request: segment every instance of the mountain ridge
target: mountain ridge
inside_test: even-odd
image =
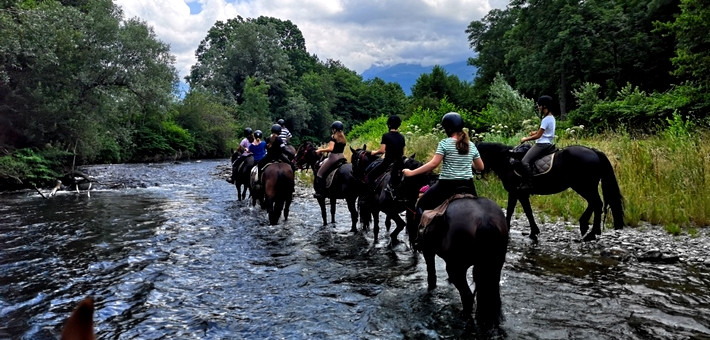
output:
[[[402,88],[407,96],[411,96],[411,89],[421,74],[430,74],[434,66],[425,66],[413,64],[407,64],[403,63],[389,66],[374,66],[362,72],[361,76],[366,80],[370,80],[377,77],[387,82],[394,82],[399,84]],[[456,75],[462,81],[473,82],[477,69],[476,67],[467,65],[467,61],[461,61],[443,65],[439,65],[450,75]]]

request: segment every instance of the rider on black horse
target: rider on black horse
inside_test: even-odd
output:
[[[317,174],[314,180],[315,198],[321,198],[325,196],[325,176],[330,173],[335,164],[344,159],[344,151],[346,144],[346,139],[343,131],[344,127],[343,123],[339,121],[334,121],[331,126],[332,134],[327,146],[316,150],[316,155],[325,152],[330,153],[319,169]]]
[[[238,170],[240,166],[244,159],[252,155],[252,154],[249,150],[249,146],[253,143],[254,139],[253,132],[252,128],[246,127],[244,130],[244,137],[240,144],[240,150],[243,149],[242,154],[237,157],[233,164],[232,169]],[[233,171],[232,176],[228,182],[233,183],[236,181],[236,173]]]
[[[528,136],[521,139],[521,143],[532,140],[536,141],[533,147],[528,150],[522,160],[522,182],[518,189],[522,191],[528,191],[532,189],[532,167],[537,159],[555,151],[555,145],[552,143],[555,136],[556,121],[553,115],[552,108],[553,100],[551,96],[543,95],[538,100],[537,106],[543,118],[538,130],[531,131]]]
[[[391,115],[387,121],[389,132],[382,135],[380,149],[370,153],[373,157],[381,154],[385,154],[383,161],[374,167],[365,177],[365,181],[371,188],[378,177],[391,167],[391,183],[398,183],[400,179],[399,174],[403,167],[403,159],[405,144],[405,138],[398,130],[402,122],[399,116],[395,115]]]

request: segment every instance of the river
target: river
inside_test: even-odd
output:
[[[337,206],[336,224],[322,226],[319,209],[306,184],[299,183],[288,221],[270,227],[265,212],[236,200],[235,188],[221,177],[226,159],[176,164],[97,165],[83,168],[101,183],[118,176],[137,185],[113,190],[99,184],[90,196],[65,190],[49,200],[29,191],[0,194],[0,339],[57,339],[63,323],[79,300],[90,295],[96,298],[95,327],[99,339],[470,339],[494,337],[504,339],[710,339],[710,268],[701,259],[689,260],[683,251],[679,262],[640,262],[630,255],[672,242],[708,253],[708,232],[681,241],[639,230],[604,231],[599,241],[586,244],[574,243],[579,229],[569,223],[541,224],[540,243],[531,243],[523,234],[523,222],[514,222],[501,284],[505,321],[495,333],[481,332],[473,321],[460,315],[461,306],[457,290],[447,283],[443,260],[437,259],[439,288],[427,292],[424,259],[403,244],[389,247],[386,232],[375,241],[371,231],[350,233],[349,213],[343,201]],[[662,239],[641,250],[638,243],[648,242],[649,234]]]

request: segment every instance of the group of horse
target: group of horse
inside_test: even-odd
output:
[[[485,166],[484,173],[492,171],[499,177],[508,193],[506,215],[498,204],[487,198],[466,196],[450,202],[424,236],[418,226],[414,225],[416,204],[421,188],[436,181],[436,177],[430,174],[394,178],[389,170],[378,178],[365,181],[367,171],[382,159],[372,156],[366,147],[351,149],[351,162],[339,164],[328,177],[326,192],[317,199],[321,209],[323,225],[327,225],[325,199],[330,198],[331,223],[335,222],[336,199],[345,199],[351,216],[351,231],[357,231],[358,217],[365,229],[372,221],[374,238],[378,240],[380,212],[384,213],[388,221],[394,221],[396,228],[389,234],[391,244],[398,244],[398,234],[406,229],[410,244],[422,253],[426,261],[428,289],[436,288],[435,255],[441,257],[445,262],[449,281],[454,284],[460,294],[464,315],[473,313],[474,298],[476,303],[476,319],[497,324],[502,318],[499,281],[507,250],[511,220],[516,204],[520,202],[530,224],[529,237],[536,241],[540,231],[534,219],[529,199],[531,194],[550,195],[571,188],[587,200],[588,206],[579,220],[582,239],[589,242],[601,233],[602,213],[605,207],[611,207],[615,229],[623,227],[623,201],[612,166],[605,154],[595,149],[579,146],[567,147],[545,158],[549,163],[549,168],[538,172],[533,179],[534,188],[531,192],[517,190],[522,179],[516,170],[514,148],[503,144],[482,142],[476,145]],[[246,188],[251,187],[252,204],[259,200],[268,212],[271,224],[276,224],[282,206],[286,221],[294,187],[294,175],[289,164],[265,166],[261,183],[255,183],[255,179],[247,169],[234,169],[239,201],[244,199]],[[316,147],[308,141],[297,149],[293,161],[297,169],[318,171],[320,159],[315,152]],[[423,165],[412,155],[403,159],[404,169],[415,169]],[[466,271],[471,267],[476,290],[471,292],[466,277]],[[604,201],[600,198],[598,186],[601,181]],[[594,214],[591,232],[589,228],[589,219]],[[404,212],[406,221],[400,217]]]

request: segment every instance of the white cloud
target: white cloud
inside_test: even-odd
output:
[[[216,21],[223,21],[240,16],[244,18],[272,17],[293,22],[303,33],[309,53],[316,54],[322,60],[331,59],[338,60],[350,69],[361,72],[374,65],[391,65],[399,63],[419,64],[428,66],[464,60],[474,53],[469,49],[465,29],[471,21],[480,19],[492,9],[504,7],[508,1],[500,0],[261,0],[187,0],[199,3],[203,9],[200,13],[191,15],[189,5],[184,0],[115,0],[123,9],[126,18],[138,17],[153,27],[159,39],[171,45],[181,77],[186,76],[195,61],[194,53],[200,42]]]

